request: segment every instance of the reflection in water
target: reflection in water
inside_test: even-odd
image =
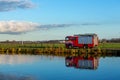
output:
[[[67,56],[65,59],[65,65],[68,67],[73,67],[81,69],[97,69],[99,64],[99,58],[102,57],[120,57],[120,53],[115,51],[116,52],[112,52],[110,51],[106,53],[99,53],[101,54],[97,53],[91,53],[93,54],[87,53],[83,53],[77,56]]]
[[[29,56],[19,55],[0,55],[0,64],[12,64],[10,65],[15,64],[19,64],[28,63],[29,62],[30,63],[35,62],[36,58],[36,57],[28,55]]]
[[[72,57],[69,56],[65,58],[65,65],[68,67],[73,67],[83,69],[97,69],[99,62],[99,58],[98,57],[94,57],[90,56],[90,57],[76,56],[72,56]]]
[[[119,70],[120,66],[119,60],[120,62],[120,57],[115,57],[119,55],[117,53],[113,54],[85,54],[81,53],[80,55],[79,53],[77,57],[77,55],[65,57],[54,56],[36,55],[0,55],[0,80],[79,80],[87,80],[91,79],[91,74],[92,76],[92,80],[120,80],[119,76],[120,72]],[[71,69],[69,67],[75,67]],[[65,62],[66,60],[66,65],[65,67]],[[80,69],[85,69],[81,71]],[[67,66],[68,68],[66,69],[66,66]],[[78,70],[74,69],[74,68],[78,68],[76,69]],[[105,76],[103,75],[106,74]],[[67,76],[69,77],[64,77]],[[114,58],[113,56],[114,54]],[[88,70],[89,69],[91,70]],[[93,71],[94,70],[96,71]],[[105,74],[102,74],[103,73]],[[69,76],[70,75],[72,76]]]
[[[0,55],[0,64],[8,64],[13,65],[20,64],[33,63],[43,60],[50,60],[54,59],[54,56],[50,56],[40,55],[41,56],[35,55]]]
[[[38,61],[40,57],[35,56],[37,57],[30,55],[26,55],[28,56],[22,55],[0,55],[0,64],[10,64],[11,65],[18,64],[31,63]]]
[[[36,79],[30,76],[22,76],[12,75],[14,74],[10,75],[12,74],[6,74],[8,75],[0,73],[0,80],[36,80]]]

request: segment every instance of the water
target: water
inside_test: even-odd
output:
[[[80,57],[82,56],[76,57],[70,57],[64,58],[66,57],[47,56],[39,55],[0,55],[0,80],[120,80],[120,57],[112,56],[106,56],[102,57],[98,56],[94,57]]]

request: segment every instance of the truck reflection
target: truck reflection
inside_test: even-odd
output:
[[[65,65],[68,67],[73,67],[81,69],[97,69],[99,64],[99,58],[97,57],[91,57],[93,56],[89,57],[75,56],[71,57],[69,56],[65,58]]]

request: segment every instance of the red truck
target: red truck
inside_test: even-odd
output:
[[[73,67],[81,69],[97,69],[97,68],[99,64],[99,58],[97,57],[93,57],[85,58],[80,56],[76,56],[70,57],[69,56],[65,58],[65,65],[68,67]]]
[[[99,42],[97,34],[77,34],[79,35],[67,36],[65,38],[65,44],[66,48],[76,48],[74,47],[83,48],[92,48],[98,46],[98,42]]]

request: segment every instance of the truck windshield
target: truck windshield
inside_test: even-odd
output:
[[[66,37],[65,41],[66,40],[76,40],[76,38],[74,37]]]
[[[66,37],[65,40],[68,41],[69,39],[69,37]]]

